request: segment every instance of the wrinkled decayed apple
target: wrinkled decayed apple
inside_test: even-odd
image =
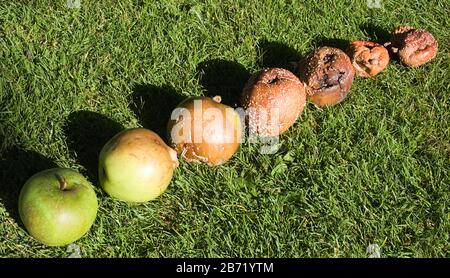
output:
[[[40,172],[29,178],[21,190],[19,198],[19,213],[22,221],[26,229],[34,238],[47,245],[52,246],[62,246],[67,245],[81,238],[91,227],[96,217],[98,206],[96,195],[89,181],[76,171],[68,169],[54,168]]]
[[[128,202],[146,202],[154,199],[161,195],[167,188],[172,178],[174,170],[178,165],[176,152],[166,145],[164,141],[154,132],[143,128],[135,128],[125,130],[117,134],[107,142],[101,151],[99,159],[99,178],[102,188],[111,196],[120,200]]]
[[[419,67],[431,60],[436,56],[438,49],[438,43],[432,34],[426,30],[416,28],[409,26],[399,26],[394,30],[391,42],[386,43],[385,45],[390,48],[392,52],[398,55],[402,63],[410,67]]]
[[[386,68],[389,62],[389,54],[387,49],[383,46],[377,43],[369,41],[353,41],[350,45],[347,51],[350,58],[355,69],[357,75],[361,77],[372,77],[378,74]]]

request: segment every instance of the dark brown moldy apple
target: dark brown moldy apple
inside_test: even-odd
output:
[[[307,86],[307,93],[308,99],[318,107],[330,106],[339,103],[345,99],[353,82],[355,71],[350,59],[345,52],[339,49],[331,47],[320,47],[309,53],[299,64],[297,73],[300,78]]]

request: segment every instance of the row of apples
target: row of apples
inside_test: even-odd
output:
[[[250,134],[255,134],[261,138],[278,136],[289,129],[297,120],[303,111],[307,100],[319,108],[336,104],[344,100],[350,90],[355,74],[362,77],[373,77],[386,68],[392,55],[396,55],[403,64],[412,67],[421,66],[436,56],[438,45],[434,37],[428,31],[405,26],[394,29],[392,40],[384,45],[367,41],[352,42],[346,51],[331,47],[321,47],[314,50],[299,63],[296,74],[282,68],[266,68],[252,76],[243,90],[241,101],[241,110],[232,108],[222,103],[220,97],[191,97],[181,103],[173,112],[168,122],[168,145],[155,132],[142,128],[127,129],[117,134],[106,143],[99,155],[99,181],[101,186],[110,196],[126,202],[145,202],[155,199],[166,190],[172,179],[174,171],[178,165],[179,155],[184,161],[203,163],[213,166],[223,164],[235,154],[244,137],[243,132],[247,126]],[[31,177],[22,188],[19,199],[19,213],[25,227],[34,238],[50,246],[66,245],[77,240],[87,232],[93,224],[97,214],[98,204],[96,195],[90,182],[78,172],[68,169],[55,168],[40,172]]]

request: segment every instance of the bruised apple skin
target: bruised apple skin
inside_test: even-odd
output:
[[[331,106],[339,103],[345,99],[353,82],[355,71],[350,59],[342,50],[331,47],[322,47],[314,50],[299,63],[298,77],[307,85],[306,90],[308,99],[317,107]]]
[[[131,128],[123,131],[117,134],[107,142],[101,151],[99,159],[99,178],[102,188],[111,196],[120,200],[128,202],[146,202],[154,199],[161,195],[167,188],[172,178],[174,169],[178,166],[178,162],[176,152],[165,144],[165,143],[155,132],[142,128]]]
[[[267,68],[253,75],[249,80],[244,88],[241,103],[243,107],[247,111],[249,128],[252,133],[256,133],[261,136],[277,136],[288,130],[296,121],[303,111],[306,103],[306,91],[302,82],[291,72],[287,70],[279,68]]]
[[[416,29],[410,26],[399,26],[394,30],[391,42],[387,43],[386,45],[391,47],[391,52],[398,54],[399,57],[402,63],[410,67],[418,67],[428,62],[436,56],[438,49],[438,43],[431,33],[422,29]]]
[[[205,97],[192,97],[187,99],[178,105],[172,113],[171,118],[168,123],[168,127],[169,143],[182,158],[188,162],[205,163],[210,166],[215,166],[220,165],[226,162],[235,154],[239,147],[242,136],[242,125],[240,115],[232,108],[221,103],[221,97],[217,96],[213,98]]]
[[[372,77],[378,74],[386,68],[389,63],[389,53],[387,49],[383,46],[377,43],[368,41],[355,41],[350,44],[348,51],[349,56],[355,69],[357,75],[361,77]]]

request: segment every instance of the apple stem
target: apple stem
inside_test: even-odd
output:
[[[67,182],[66,182],[65,178],[57,174],[58,175],[56,175],[59,182],[59,189],[63,191],[65,190],[67,186]]]

